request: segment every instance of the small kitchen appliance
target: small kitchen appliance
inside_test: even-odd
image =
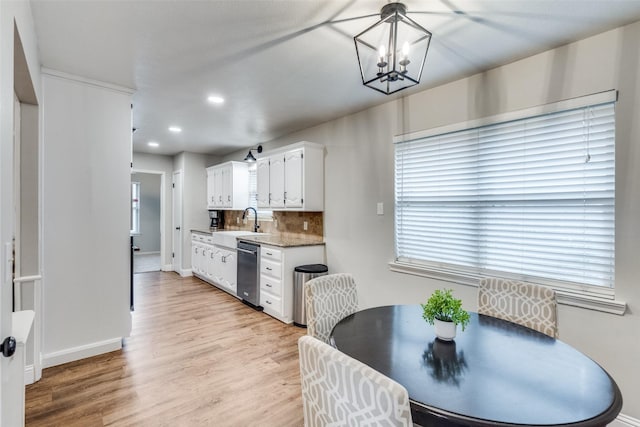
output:
[[[213,231],[217,231],[218,229],[222,229],[224,226],[224,211],[216,210],[209,210],[210,224],[210,230]]]

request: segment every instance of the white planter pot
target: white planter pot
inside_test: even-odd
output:
[[[456,334],[457,326],[454,322],[448,322],[437,320],[439,319],[434,319],[435,335],[440,339],[446,341],[451,341],[455,338]]]

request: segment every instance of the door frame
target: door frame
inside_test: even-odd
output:
[[[169,225],[166,213],[166,205],[167,201],[165,196],[166,192],[166,172],[159,170],[150,170],[133,168],[130,174],[139,173],[158,175],[160,175],[161,180],[160,185],[160,238],[161,246],[160,250],[161,268],[162,271],[166,271],[166,262],[167,248],[165,242],[165,234]]]
[[[183,203],[183,170],[180,169],[173,172],[172,177],[172,266],[173,270],[182,276],[186,276],[191,275],[184,271],[182,264],[183,252],[183,211],[182,207]]]

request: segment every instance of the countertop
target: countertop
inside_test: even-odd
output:
[[[309,246],[324,245],[325,243],[322,237],[318,236],[290,235],[266,234],[251,234],[251,231],[247,231],[248,235],[236,237],[236,240],[240,240],[279,247],[292,247]],[[191,229],[191,232],[203,234],[210,236],[218,232],[231,231],[239,231],[237,230],[227,230],[225,229],[214,231],[207,229]]]
[[[239,240],[281,247],[292,247],[309,246],[324,245],[325,243],[321,237],[302,237],[282,236],[265,234],[263,235],[254,235],[238,237],[237,239]]]

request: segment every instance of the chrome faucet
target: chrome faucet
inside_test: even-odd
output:
[[[254,212],[255,218],[254,228],[254,232],[258,232],[259,225],[258,224],[257,212],[255,208],[251,207],[249,207],[244,210],[242,218],[244,220],[246,216],[247,211],[251,210]]]

